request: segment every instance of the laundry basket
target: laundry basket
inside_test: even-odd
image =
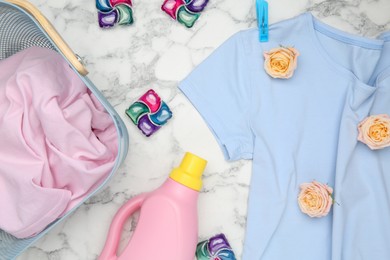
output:
[[[51,25],[39,11],[32,5],[26,1],[22,0],[0,0],[0,60],[4,59],[24,49],[34,46],[45,47],[56,51],[61,54],[70,66],[105,108],[110,115],[116,127],[118,139],[118,154],[116,158],[114,167],[108,176],[96,189],[91,192],[76,206],[62,217],[53,222],[44,230],[36,236],[25,239],[18,239],[0,229],[0,260],[14,259],[33,243],[41,237],[57,224],[64,219],[86,200],[99,190],[106,184],[108,180],[116,171],[127,155],[128,145],[128,134],[125,125],[113,108],[86,76],[88,72],[80,61],[77,55],[75,55]],[[0,214],[5,214],[3,213],[0,208]]]

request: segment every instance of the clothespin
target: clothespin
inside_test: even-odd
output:
[[[259,32],[259,41],[262,42],[267,42],[268,40],[268,3],[264,0],[256,0],[256,4],[257,16]]]

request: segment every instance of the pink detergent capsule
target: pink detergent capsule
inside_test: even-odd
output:
[[[111,6],[115,7],[117,5],[122,4],[126,4],[130,6],[134,6],[132,5],[132,1],[130,0],[111,0],[109,1],[111,5]]]
[[[172,18],[176,20],[176,18],[177,10],[182,6],[186,4],[184,0],[166,0],[163,4],[161,8],[162,8],[162,10],[172,17]]]
[[[139,100],[145,103],[149,108],[151,112],[151,113],[155,113],[159,108],[161,104],[161,99],[153,89],[149,89],[144,95],[139,98]]]

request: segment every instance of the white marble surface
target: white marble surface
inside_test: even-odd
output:
[[[244,240],[248,190],[251,176],[251,161],[241,161],[230,163],[225,162],[217,143],[200,116],[177,88],[178,81],[182,79],[198,64],[231,35],[240,30],[255,26],[255,0],[211,0],[200,19],[192,29],[187,29],[173,20],[160,10],[163,0],[134,1],[135,24],[129,27],[119,27],[105,31],[98,27],[94,1],[66,0],[31,0],[47,17],[76,53],[83,57],[90,72],[89,77],[115,107],[126,123],[130,138],[130,150],[125,162],[106,188],[78,209],[73,215],[56,227],[18,258],[19,260],[34,259],[83,259],[96,259],[103,246],[112,217],[124,202],[137,194],[155,189],[165,180],[171,169],[179,163],[185,151],[190,151],[208,160],[208,165],[204,174],[204,187],[199,200],[199,241],[222,231],[226,234],[239,260]],[[333,26],[348,32],[369,37],[375,37],[381,32],[390,29],[390,0],[278,0],[269,0],[271,23],[295,16],[305,11],[310,11],[321,20]],[[168,124],[150,138],[145,138],[123,113],[128,105],[149,88],[154,88],[173,110],[174,116]],[[125,238],[130,235],[131,225],[130,220],[126,227]]]

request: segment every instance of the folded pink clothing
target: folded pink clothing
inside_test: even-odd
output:
[[[53,221],[71,209],[103,181],[112,169],[118,152],[116,128],[110,116],[81,80],[58,53],[44,48],[31,47],[0,62],[0,228],[19,238],[25,238],[37,234]]]

